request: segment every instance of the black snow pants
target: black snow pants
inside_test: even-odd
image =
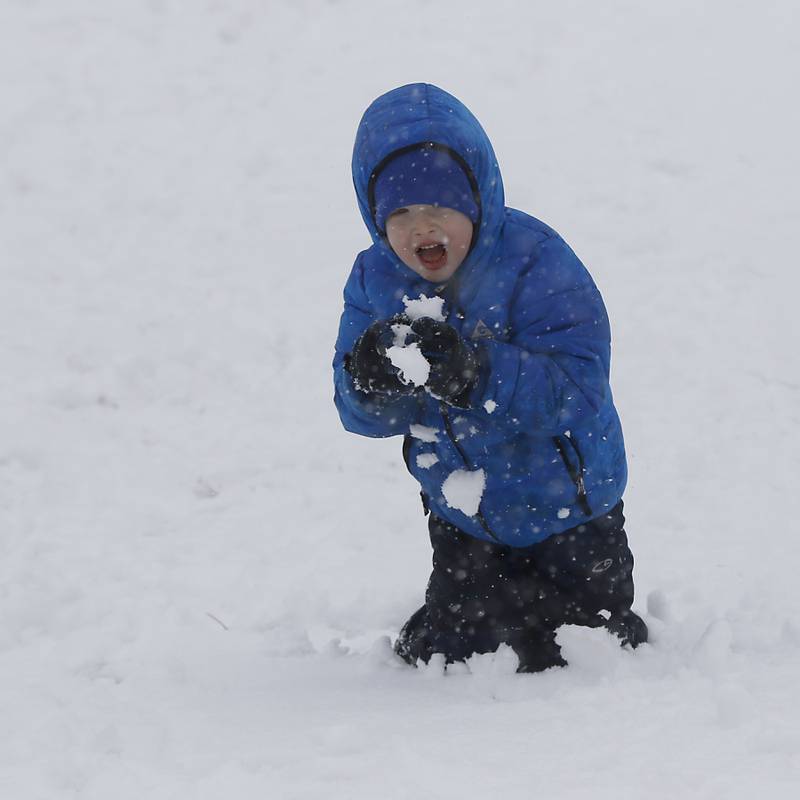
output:
[[[493,652],[502,642],[511,645],[520,659],[520,671],[536,671],[564,663],[555,640],[554,630],[565,623],[595,627],[607,624],[609,618],[622,621],[629,615],[644,627],[642,640],[646,640],[646,627],[630,610],[633,600],[633,559],[624,529],[622,501],[610,512],[530,547],[515,548],[476,539],[432,514],[428,519],[433,552],[433,570],[427,588],[425,604],[406,625],[396,646],[399,654],[411,662],[440,651],[448,661],[461,661],[475,653]]]

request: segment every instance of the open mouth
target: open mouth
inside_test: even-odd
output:
[[[415,253],[424,266],[428,269],[434,270],[439,269],[445,265],[447,261],[447,250],[445,245],[440,243],[427,243],[416,248]]]

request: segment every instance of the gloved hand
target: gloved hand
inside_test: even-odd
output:
[[[479,379],[479,362],[473,349],[451,325],[429,318],[419,318],[410,325],[412,332],[406,342],[416,341],[422,353],[431,365],[430,373],[425,387],[433,395],[452,405],[467,409],[469,396]]]
[[[404,384],[399,377],[399,372],[386,355],[386,350],[394,344],[395,334],[391,326],[398,324],[409,324],[408,319],[400,315],[388,320],[380,320],[371,324],[357,340],[351,353],[345,361],[346,368],[354,378],[357,388],[365,392],[390,396],[410,394],[417,388],[412,384]]]

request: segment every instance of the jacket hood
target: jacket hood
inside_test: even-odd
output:
[[[379,97],[367,108],[358,127],[352,161],[352,174],[360,212],[374,242],[385,249],[397,260],[376,224],[370,202],[370,184],[377,169],[387,162],[394,153],[414,145],[431,142],[448,148],[461,158],[469,171],[480,199],[480,219],[473,235],[473,246],[458,272],[465,273],[491,250],[502,227],[504,216],[504,196],[502,180],[494,152],[487,135],[474,115],[455,97],[432,84],[414,83],[397,88]]]

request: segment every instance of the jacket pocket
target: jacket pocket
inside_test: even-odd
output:
[[[592,510],[588,500],[584,479],[585,468],[583,456],[572,436],[562,435],[552,437],[553,442],[576,489],[576,502],[583,513],[588,517],[592,517]],[[575,456],[575,462],[573,462],[570,452]]]

